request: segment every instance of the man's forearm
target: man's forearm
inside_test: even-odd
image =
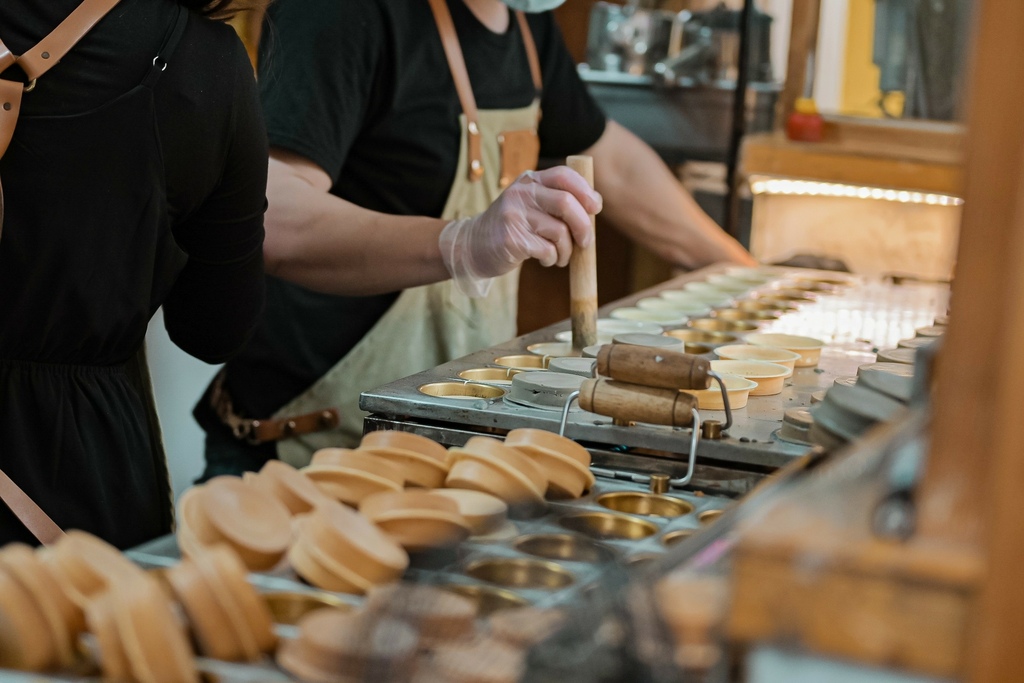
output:
[[[432,218],[388,215],[364,209],[330,194],[318,186],[330,179],[306,176],[272,157],[267,189],[269,205],[266,217],[265,255],[267,272],[314,290],[338,295],[363,296],[395,291],[447,279],[449,275],[443,264],[438,246],[438,237],[447,221]]]
[[[739,243],[724,232],[698,205],[651,148],[634,135],[611,120],[605,132],[597,143],[587,152],[595,157],[595,177],[597,188],[604,198],[604,209],[602,216],[628,236],[666,260],[690,268],[695,268],[721,261],[753,265],[754,260]]]

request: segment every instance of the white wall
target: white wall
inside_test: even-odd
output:
[[[187,355],[171,342],[166,333],[161,309],[151,321],[146,341],[148,358],[171,476],[175,499],[200,475],[203,469],[204,432],[199,428],[192,416],[192,409],[219,367],[206,364]]]

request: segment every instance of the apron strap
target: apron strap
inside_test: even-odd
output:
[[[17,62],[29,80],[28,85],[0,79],[3,89],[0,93],[0,158],[5,153],[12,137],[20,109],[21,91],[30,91],[34,86],[34,81],[43,75],[66,55],[94,25],[115,7],[120,0],[85,0],[47,36],[20,57],[15,55],[0,41],[0,73]]]
[[[468,175],[471,182],[479,181],[484,175],[482,160],[478,110],[466,67],[464,58],[451,15],[445,0],[429,0],[432,10],[463,112],[467,120],[467,133]]]
[[[7,474],[0,470],[0,499],[37,540],[43,545],[52,545],[64,536],[64,532],[52,520]]]
[[[57,63],[92,29],[94,25],[115,7],[120,0],[84,0],[72,13],[34,47],[16,59],[30,81],[39,78]]]
[[[535,90],[536,96],[539,99],[543,90],[543,84],[542,75],[538,53],[534,39],[526,17],[524,12],[520,11],[516,11],[516,15],[523,41]]]
[[[467,120],[467,161],[468,177],[471,182],[476,182],[482,179],[484,174],[479,124],[479,114],[461,47],[450,11],[446,0],[428,0],[441,38],[445,54],[463,112]],[[525,48],[537,99],[539,99],[543,84],[538,53],[524,13],[516,11],[516,14]]]

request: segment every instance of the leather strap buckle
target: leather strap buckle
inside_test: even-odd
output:
[[[224,374],[223,369],[214,379],[210,400],[211,406],[222,423],[229,428],[234,437],[251,445],[257,445],[336,428],[340,423],[340,412],[335,408],[330,408],[301,415],[285,418],[253,419],[243,418],[235,412],[231,398],[223,386]]]

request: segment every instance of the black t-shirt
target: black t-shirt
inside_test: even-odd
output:
[[[192,16],[173,57],[154,88],[154,107],[164,163],[164,186],[174,238],[190,259],[165,300],[151,300],[151,312],[164,303],[166,325],[173,340],[184,350],[209,362],[221,362],[237,350],[252,332],[263,305],[262,249],[267,145],[256,87],[244,48],[229,26]],[[137,86],[152,67],[153,59],[174,23],[179,8],[175,0],[122,0],[73,50],[39,80],[36,88],[22,97],[22,117],[72,115],[97,109]],[[51,329],[46,345],[26,334],[24,321],[7,326],[5,305],[13,305],[12,297],[0,295],[0,357],[42,360],[49,362],[115,363],[116,358],[64,358],[89,346],[83,337],[110,334],[108,330]],[[17,55],[32,47],[80,4],[80,0],[3,0],[0,4],[0,38]],[[4,241],[0,242],[0,292],[17,292],[19,264],[4,260]],[[96,159],[95,175],[81,178],[82,184],[103,192],[107,164],[117,164],[117,159]],[[78,285],[95,296],[109,296],[102,279]],[[42,230],[45,226],[7,226],[7,239],[14,239],[16,230]],[[124,268],[146,269],[154,265],[125,258]],[[16,65],[3,75],[11,80],[20,77]],[[33,197],[8,197],[9,201],[32,202]],[[159,182],[158,178],[138,178],[138,183]],[[144,334],[146,320],[135,334]],[[129,296],[145,296],[150,293],[132,292]]]
[[[331,193],[363,207],[390,214],[440,216],[456,171],[460,141],[460,105],[428,0],[281,0],[271,7],[261,50],[260,85],[270,144],[303,155],[324,169],[334,181]],[[395,300],[397,293],[366,297],[340,297],[321,294],[269,277],[267,317],[249,345],[230,365],[226,384],[241,411],[255,417],[266,417],[310,386],[338,361],[368,332]],[[540,130],[541,156],[556,158],[583,151],[597,141],[605,129],[605,118],[579,79],[551,13],[528,16],[537,47],[544,81]],[[536,96],[521,33],[513,17],[505,34],[495,34],[478,21],[462,0],[448,0],[479,109],[523,108]]]

